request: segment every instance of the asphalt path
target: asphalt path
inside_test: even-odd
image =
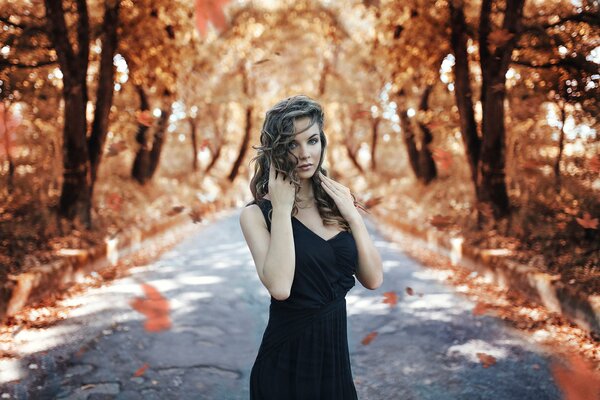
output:
[[[249,374],[268,318],[269,294],[260,282],[239,226],[239,209],[227,213],[212,223],[200,226],[154,262],[133,268],[131,275],[60,302],[71,307],[68,318],[51,327],[21,330],[14,338],[14,346],[24,358],[0,363],[0,399],[249,399]],[[494,316],[472,314],[474,303],[444,281],[443,272],[427,268],[402,253],[394,243],[385,240],[369,220],[365,221],[384,262],[384,284],[376,290],[365,289],[358,283],[347,295],[348,337],[354,379],[360,399],[470,399],[562,399],[549,369],[552,357],[521,333]],[[385,292],[395,292],[397,304],[383,303]]]

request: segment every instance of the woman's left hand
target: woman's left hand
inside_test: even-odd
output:
[[[348,222],[349,222],[356,218],[360,218],[360,215],[354,204],[354,200],[351,194],[350,189],[319,172],[318,172],[322,183],[321,185],[324,189],[334,201],[342,216]]]

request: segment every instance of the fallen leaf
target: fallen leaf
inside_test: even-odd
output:
[[[378,334],[377,332],[371,332],[362,339],[361,343],[364,345],[368,345]]]
[[[135,372],[133,376],[138,377],[144,374],[144,373],[147,369],[149,367],[148,363],[144,363],[142,367],[141,367]]]
[[[492,356],[485,353],[478,352],[476,354],[481,362],[483,363],[483,367],[486,368],[496,363],[496,359]]]
[[[390,304],[390,307],[392,307],[396,305],[398,301],[398,298],[396,293],[392,291],[388,292],[383,293],[384,299],[382,302],[388,304]]]
[[[406,293],[409,295],[413,295],[414,292],[412,288],[410,287],[406,287]]]

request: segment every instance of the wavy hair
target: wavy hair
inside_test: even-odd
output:
[[[315,172],[311,178],[311,182],[318,211],[325,225],[332,225],[336,224],[344,230],[350,230],[350,226],[340,213],[334,201],[322,187],[320,183],[319,171],[328,177],[327,171],[322,165],[327,144],[327,140],[323,130],[324,122],[324,113],[319,103],[305,95],[297,95],[282,100],[266,112],[265,119],[261,131],[260,140],[261,146],[252,146],[253,149],[257,150],[257,154],[249,163],[255,163],[254,174],[250,182],[250,187],[254,200],[246,205],[258,203],[268,193],[269,160],[273,160],[275,170],[290,178],[295,187],[296,194],[292,211],[292,216],[298,215],[298,193],[300,189],[300,180],[297,170],[298,160],[289,149],[295,135],[304,132],[316,123],[318,124],[320,140],[322,144],[320,159]],[[310,122],[304,130],[296,131],[294,121],[304,117],[310,118]],[[356,197],[352,194],[355,204],[357,204]],[[269,213],[269,221],[271,221],[271,213]],[[289,160],[294,157],[294,161]]]

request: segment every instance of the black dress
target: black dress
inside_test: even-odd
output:
[[[269,310],[269,319],[250,377],[250,400],[348,400],[357,399],[350,363],[347,335],[346,293],[355,285],[354,275],[358,262],[358,253],[354,239],[350,232],[343,230],[328,240],[320,237],[293,216],[292,225],[295,249],[295,270],[290,296],[281,302],[272,297]],[[264,199],[258,202],[270,232],[269,212],[272,207],[270,200]]]

